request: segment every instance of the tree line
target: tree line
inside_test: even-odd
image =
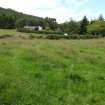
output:
[[[5,9],[0,7],[0,28],[5,29],[9,29],[20,28],[26,25],[32,26],[35,25],[39,25],[43,27],[44,28],[48,29],[49,28],[53,30],[55,30],[57,27],[57,23],[55,18],[47,18],[49,17],[43,18],[39,17],[30,15],[25,15],[27,14],[20,13],[11,9]]]
[[[74,34],[87,35],[85,34],[97,35],[101,35],[105,36],[105,21],[103,16],[101,14],[98,18],[93,20],[89,21],[87,17],[85,15],[81,21],[76,21],[72,19],[68,22],[65,22],[59,25],[60,27],[60,31],[73,35]]]
[[[26,25],[31,26],[35,25],[36,26],[38,25],[42,26],[45,30],[50,30],[57,31],[62,33],[66,33],[71,35],[78,34],[83,35],[88,34],[97,35],[101,35],[105,36],[105,21],[102,15],[101,15],[96,19],[89,21],[87,17],[85,15],[81,21],[76,21],[72,19],[70,19],[70,21],[62,23],[63,24],[58,24],[55,18],[48,18],[50,17],[43,18],[35,16],[25,14],[15,11],[11,9],[5,9],[0,7],[0,28],[5,29],[7,29],[22,28]]]

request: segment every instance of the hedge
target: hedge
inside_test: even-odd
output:
[[[2,35],[0,35],[0,39],[4,38],[8,38],[13,36],[14,35],[4,34]]]
[[[38,36],[34,35],[30,35],[29,37],[30,39],[34,38],[41,39],[49,39],[53,40],[53,39],[57,40],[62,39],[88,39],[99,38],[103,36],[90,35],[71,35],[67,36],[61,35],[36,35]]]
[[[55,31],[50,31],[52,30],[46,31],[47,30],[40,31],[30,30],[22,28],[16,30],[20,32],[30,33],[43,34],[63,34],[61,32]]]
[[[103,36],[99,36],[97,35],[98,36],[94,35],[72,35],[64,36],[60,35],[62,36],[58,35],[48,35],[44,38],[49,39],[88,39],[99,38]]]
[[[78,34],[74,35],[66,35],[68,36],[63,35],[63,33],[55,31],[50,31],[52,30],[48,31],[44,31],[46,30],[41,31],[27,30],[29,29],[20,28],[22,29],[17,29],[17,31],[21,32],[30,33],[43,34],[45,35],[30,35],[29,37],[30,39],[34,38],[41,39],[41,38],[46,39],[57,39],[55,40],[60,39],[90,39],[104,37],[101,35],[89,35],[91,34],[81,35]]]

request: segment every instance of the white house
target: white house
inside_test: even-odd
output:
[[[33,30],[38,31],[42,31],[43,29],[43,27],[39,26],[24,26],[24,29]]]

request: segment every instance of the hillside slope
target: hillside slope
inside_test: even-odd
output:
[[[0,28],[15,28],[15,24],[17,20],[22,19],[24,19],[28,21],[32,20],[36,20],[39,21],[43,20],[43,18],[35,16],[29,15],[15,11],[11,9],[5,9],[0,7]]]

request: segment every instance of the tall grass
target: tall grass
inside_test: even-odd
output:
[[[81,40],[49,40],[43,39],[45,40],[39,39],[41,40],[33,39],[34,40],[26,39],[27,40],[15,38],[14,39],[8,38],[10,39],[0,40],[0,105],[104,105],[105,103],[105,47],[105,39]]]

